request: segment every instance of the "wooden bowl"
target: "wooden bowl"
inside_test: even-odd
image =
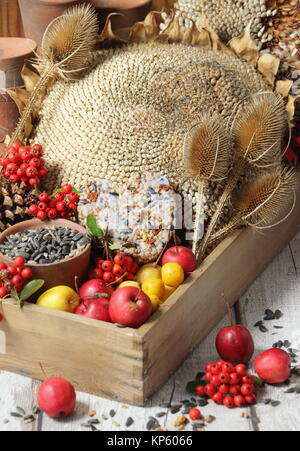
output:
[[[21,76],[21,71],[25,61],[33,57],[36,46],[36,42],[31,39],[11,37],[0,38],[0,89],[13,88],[24,85]]]
[[[85,280],[88,271],[91,249],[91,243],[78,255],[62,261],[50,264],[37,264],[25,265],[31,268],[34,279],[41,279],[45,280],[43,291],[58,285],[66,285],[75,288],[75,277],[78,277],[78,286]],[[87,232],[85,228],[71,221],[62,219],[50,220],[45,222],[35,219],[26,221],[20,222],[4,231],[0,236],[0,243],[3,243],[6,237],[27,230],[35,230],[41,227],[46,226],[52,227],[56,226],[67,227],[86,234]],[[7,257],[0,253],[0,260],[8,264],[12,264],[12,261]]]

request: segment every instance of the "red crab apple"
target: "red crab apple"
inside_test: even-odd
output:
[[[254,344],[252,336],[249,330],[245,327],[241,325],[234,325],[220,329],[217,335],[216,340],[216,347],[218,352],[222,359],[236,365],[239,363],[245,363],[245,364],[249,362],[254,352]]]
[[[56,418],[64,418],[72,414],[75,408],[76,402],[76,394],[74,388],[66,379],[54,377],[47,380],[41,384],[38,390],[37,399],[39,407],[44,412],[51,417]]]
[[[257,356],[254,362],[254,370],[263,381],[270,384],[277,384],[285,382],[290,376],[291,370],[291,359],[288,353],[283,350],[275,348],[270,349],[265,351]]]
[[[96,299],[96,295],[106,294],[110,297],[111,296],[113,292],[113,288],[107,285],[103,280],[97,279],[91,279],[83,284],[80,288],[78,292],[79,297],[83,300]],[[102,299],[104,298],[100,298],[98,299]]]
[[[167,263],[178,263],[184,270],[186,274],[193,272],[197,267],[197,260],[193,252],[189,248],[182,246],[175,246],[166,251],[163,257],[162,262],[164,266]]]
[[[76,309],[75,314],[94,319],[106,322],[112,322],[109,313],[109,299],[93,299],[89,298],[89,299],[83,301]]]
[[[115,323],[121,324],[128,327],[137,328],[144,324],[151,315],[153,311],[152,303],[147,295],[138,288],[129,286],[127,287],[119,288],[112,295],[109,305],[109,311],[112,321]]]

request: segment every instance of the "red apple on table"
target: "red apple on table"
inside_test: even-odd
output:
[[[277,384],[285,382],[290,376],[291,370],[291,358],[288,353],[283,350],[276,348],[272,348],[265,351],[257,356],[254,362],[254,369],[258,376],[265,382],[271,384]]]
[[[80,315],[85,317],[102,321],[107,322],[111,322],[109,311],[109,299],[93,299],[89,298],[83,301],[82,301],[80,305],[76,308],[75,314]]]
[[[103,280],[97,279],[91,279],[83,284],[80,288],[78,292],[78,294],[81,300],[96,299],[104,299],[105,297],[101,298],[101,294],[108,295],[107,299],[109,299],[113,292],[113,288],[111,286],[107,286],[107,285]]]
[[[124,325],[125,326],[134,328],[138,328],[147,321],[153,312],[152,304],[148,296],[138,288],[134,287],[124,287],[116,290],[111,297],[109,304],[109,311],[112,322]]]
[[[62,378],[55,377],[47,380],[41,384],[38,390],[37,397],[38,405],[40,409],[51,417],[56,418],[64,418],[72,414],[75,408],[76,404],[76,394],[73,386],[66,380]]]
[[[241,325],[233,325],[221,329],[218,333],[216,339],[216,347],[218,352],[222,359],[231,363],[234,365],[241,363],[247,364],[250,360],[254,352],[254,342],[251,334],[249,330],[245,327]]]
[[[198,265],[196,257],[193,252],[189,248],[182,246],[176,246],[167,250],[163,257],[162,262],[164,266],[167,263],[178,263],[184,270],[186,274],[191,273],[196,269]]]

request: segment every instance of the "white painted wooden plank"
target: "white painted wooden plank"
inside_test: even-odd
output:
[[[292,347],[300,349],[300,282],[296,270],[297,266],[300,267],[300,233],[291,243],[272,263],[248,290],[239,303],[242,322],[251,329],[256,345],[256,355],[260,352],[271,347],[275,341],[288,339],[292,343]],[[267,386],[262,391],[258,399],[259,402],[252,411],[258,416],[257,430],[266,431],[300,431],[299,421],[300,413],[300,395],[288,394],[284,393],[286,386]],[[284,315],[279,321],[266,321],[265,325],[269,329],[269,333],[263,333],[253,326],[258,320],[262,319],[266,308],[273,310],[280,309]],[[273,408],[262,403],[267,397],[281,402],[280,406]],[[278,330],[274,329],[273,325],[280,325],[285,327]]]

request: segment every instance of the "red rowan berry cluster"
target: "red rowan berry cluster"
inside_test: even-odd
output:
[[[207,363],[206,368],[205,381],[209,382],[205,386],[199,385],[196,388],[196,392],[198,396],[208,396],[217,404],[223,404],[228,408],[239,407],[243,407],[247,404],[255,404],[256,400],[255,389],[255,380],[253,376],[248,374],[246,365],[240,364],[234,366],[230,363],[221,360],[214,363]]]
[[[44,168],[45,162],[41,157],[43,154],[43,150],[41,144],[35,144],[31,146],[22,146],[20,142],[15,142],[9,147],[7,157],[0,159],[0,165],[3,169],[1,174],[12,183],[24,182],[30,188],[36,186],[41,182],[39,181],[47,176],[47,171],[45,167]]]
[[[12,265],[8,266],[5,262],[0,262],[0,298],[4,298],[8,294],[10,294],[12,289],[15,288],[17,292],[20,292],[24,287],[32,276],[32,272],[30,268],[25,266],[25,259],[21,256],[17,256],[14,260]]]
[[[29,213],[33,216],[41,220],[61,218],[66,219],[70,219],[76,212],[78,207],[79,197],[77,193],[73,191],[73,186],[66,184],[62,186],[61,190],[56,192],[54,196],[50,196],[44,192],[39,195],[35,203],[31,204],[28,209]]]
[[[95,278],[100,279],[107,283],[120,283],[125,280],[128,281],[132,281],[136,280],[136,276],[135,276],[139,269],[139,265],[135,263],[132,257],[127,256],[123,254],[118,254],[114,257],[113,261],[109,260],[104,260],[100,258],[96,258],[95,267],[90,270],[89,275],[89,279],[93,279]]]

